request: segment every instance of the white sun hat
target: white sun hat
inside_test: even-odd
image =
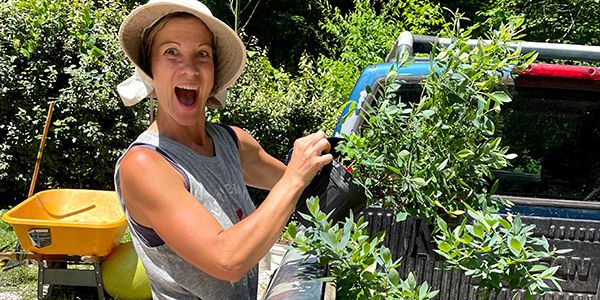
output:
[[[147,97],[156,98],[152,78],[142,70],[142,41],[144,30],[151,27],[159,20],[166,15],[177,12],[184,12],[195,16],[205,23],[214,36],[213,47],[216,53],[214,84],[213,92],[207,102],[207,107],[220,108],[225,107],[225,89],[231,85],[242,73],[246,60],[246,48],[238,36],[229,26],[212,15],[211,11],[201,2],[194,0],[151,0],[146,4],[142,5],[133,10],[126,18],[121,25],[118,36],[120,45],[127,56],[135,66],[135,73],[129,78],[118,85],[117,90],[121,98],[126,106],[132,106]]]

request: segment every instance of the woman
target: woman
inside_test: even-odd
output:
[[[267,154],[251,136],[240,128],[217,125],[206,121],[205,107],[224,107],[225,101],[218,95],[239,77],[245,63],[245,48],[235,33],[226,25],[212,16],[207,7],[194,0],[177,1],[159,0],[137,7],[124,21],[118,34],[121,47],[136,67],[135,75],[117,87],[126,105],[132,105],[147,96],[158,99],[157,119],[135,141],[117,163],[115,175],[116,190],[125,210],[135,248],[147,271],[154,299],[256,299],[257,275],[256,265],[276,241],[289,218],[302,191],[321,168],[333,159],[328,153],[330,147],[322,131],[297,140],[294,144],[294,152],[287,166]],[[256,211],[244,185],[270,190],[269,194]]]

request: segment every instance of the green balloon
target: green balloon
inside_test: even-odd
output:
[[[116,247],[101,264],[102,278],[105,291],[111,296],[116,299],[128,300],[139,299],[151,299],[152,297],[150,286],[145,270],[141,262],[136,253],[132,243],[123,243]]]

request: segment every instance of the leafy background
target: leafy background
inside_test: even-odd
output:
[[[599,0],[577,0],[577,6],[566,0],[539,1],[521,0],[402,1],[360,0],[345,0],[237,1],[241,9],[231,11],[236,1],[218,1],[210,0],[205,3],[222,19],[238,29],[249,50],[249,59],[245,74],[229,92],[230,103],[227,109],[210,113],[214,120],[241,126],[253,134],[268,152],[283,160],[293,140],[309,132],[319,129],[332,130],[338,107],[345,101],[362,68],[383,60],[400,31],[405,30],[426,34],[438,34],[452,10],[458,8],[474,21],[486,20],[497,25],[508,15],[525,15],[525,32],[530,40],[598,44],[600,37],[596,13],[600,8]],[[18,203],[26,197],[46,116],[49,100],[57,101],[37,183],[37,190],[62,187],[77,188],[113,189],[113,166],[124,149],[147,124],[149,118],[147,102],[132,108],[124,108],[115,91],[115,86],[132,73],[132,69],[117,45],[116,34],[121,20],[139,2],[123,0],[114,1],[102,0],[5,0],[0,3],[0,102],[0,197],[6,206]]]
[[[267,151],[283,160],[294,139],[318,129],[331,130],[338,116],[338,107],[345,101],[362,69],[371,64],[381,62],[402,30],[420,34],[438,34],[453,11],[460,9],[470,20],[463,23],[480,22],[486,24],[472,35],[477,36],[515,15],[525,16],[524,28],[528,40],[598,45],[600,41],[600,24],[596,15],[600,8],[600,0],[492,0],[424,1],[410,0],[292,0],[286,1],[266,0],[226,1],[206,0],[207,4],[218,17],[237,28],[249,51],[246,71],[229,93],[230,102],[227,109],[209,112],[213,120],[241,126],[255,136]],[[37,190],[53,188],[78,188],[113,189],[113,170],[116,160],[130,142],[148,125],[149,107],[147,101],[132,108],[124,108],[115,91],[115,86],[131,74],[132,69],[119,48],[116,37],[120,22],[139,1],[123,0],[2,0],[0,4],[0,127],[0,208],[5,208],[24,200],[28,189],[49,101],[57,101],[37,183]],[[353,228],[359,248],[378,255],[386,266],[394,265],[384,248],[376,248],[377,238],[368,241],[358,224],[343,225],[346,233],[326,242],[336,247]],[[35,273],[18,268],[20,273],[0,282],[1,289],[14,284],[13,288],[23,290],[22,283],[35,281]],[[448,256],[469,259],[470,244],[455,240],[451,247],[443,247]],[[391,267],[383,273],[373,272],[369,279],[387,286],[401,282]],[[428,286],[417,286],[415,280],[409,276],[400,287],[407,294],[418,289],[417,299],[430,296]],[[0,222],[0,251],[15,243],[9,226]],[[467,232],[489,221],[486,215],[485,221],[464,226]],[[519,257],[528,252],[504,248]],[[329,232],[332,225],[321,222],[323,232]],[[254,197],[258,203],[265,193],[255,192]],[[313,219],[324,219],[317,211],[313,210]],[[547,277],[549,272],[538,267],[536,271]],[[359,259],[359,267],[371,267],[371,261],[363,265]],[[319,243],[319,239],[308,239],[307,244]],[[518,231],[521,236],[527,239],[527,232]],[[241,4],[239,10],[234,10],[234,4]],[[451,232],[444,232],[452,242]],[[532,161],[531,168],[540,168]]]

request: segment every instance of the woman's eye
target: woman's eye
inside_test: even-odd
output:
[[[165,54],[169,55],[173,55],[177,54],[177,53],[176,49],[172,48],[169,48],[165,50]]]
[[[198,57],[208,57],[209,55],[208,51],[202,50],[200,51],[198,51],[196,55]]]

